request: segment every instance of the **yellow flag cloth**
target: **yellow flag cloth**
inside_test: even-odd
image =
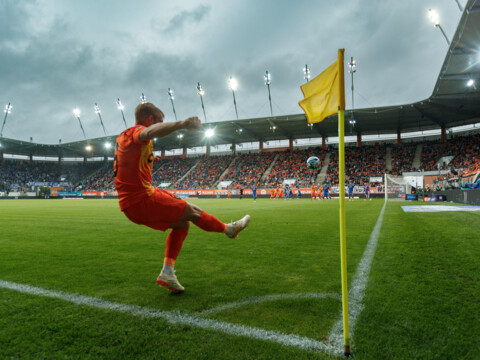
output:
[[[338,112],[339,101],[338,66],[338,61],[337,61],[312,80],[302,85],[301,89],[304,95],[304,99],[299,102],[300,107],[303,109],[306,115],[308,123],[317,123],[322,121],[327,117]]]

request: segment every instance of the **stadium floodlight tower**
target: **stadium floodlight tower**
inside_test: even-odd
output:
[[[94,107],[95,111],[99,117],[105,136],[107,136],[107,135],[104,125],[103,120],[101,116],[101,112],[97,103],[96,102]]]
[[[356,123],[356,121],[354,118],[354,74],[356,71],[356,63],[352,55],[351,60],[348,64],[349,68],[349,72],[351,75],[351,82],[352,102],[352,106],[351,119],[349,122],[351,128],[351,132]]]
[[[143,104],[147,103],[146,97],[145,96],[143,92],[140,98],[141,100],[142,105]]]
[[[238,114],[236,101],[235,94],[235,90],[237,89],[238,85],[238,83],[236,79],[230,76],[229,80],[228,81],[229,86],[232,91],[233,97],[234,106],[236,115],[236,119],[238,120]]]
[[[199,82],[197,84],[197,93],[199,96],[201,100],[201,103],[204,115],[205,121],[205,123],[207,123],[207,119],[205,109],[203,100],[203,96],[205,93],[205,92]]]
[[[10,102],[5,106],[4,113],[5,111],[5,115],[2,127],[0,134],[0,137],[3,137],[3,131],[7,118],[8,114],[11,113],[12,107],[11,103]]]
[[[122,116],[126,129],[128,128],[124,114],[123,109],[124,111],[124,106],[120,100],[121,99],[117,98],[117,106],[118,108],[121,112]]]
[[[81,122],[80,115],[80,110],[77,108],[76,107],[73,111],[74,116],[78,119],[82,132],[85,138],[86,139],[87,139],[85,134],[84,129]]]
[[[450,41],[444,31],[440,24],[438,12],[432,9],[429,9],[428,11],[428,15],[430,19],[434,24],[435,27],[439,28],[446,40],[448,45],[450,46]]]
[[[174,94],[172,89],[170,88],[169,87],[167,92],[172,105],[174,116],[176,121],[178,121],[174,104],[173,99],[174,101]]]
[[[267,69],[265,76],[264,74],[265,85],[267,85],[269,97],[269,101],[270,105],[271,116],[273,116],[272,104],[271,97],[270,87],[271,83],[271,76]]]
[[[309,69],[307,64],[306,63],[305,68],[303,68],[304,76],[304,80],[305,78],[306,82],[308,82],[311,76],[310,75],[310,69]]]

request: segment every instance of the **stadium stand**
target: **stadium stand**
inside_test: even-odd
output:
[[[275,156],[279,152],[265,152],[263,153],[256,153],[240,154],[236,155],[234,161],[226,173],[221,180],[232,181],[231,187],[236,188],[240,187],[245,188],[250,188],[254,185],[259,184],[261,178],[272,162]]]
[[[220,181],[231,181],[230,188],[250,188],[254,185],[261,187],[272,188],[288,179],[295,179],[298,186],[308,188],[314,183],[321,168],[315,171],[309,170],[305,165],[305,160],[312,155],[318,156],[323,163],[328,152],[330,156],[325,182],[333,186],[338,185],[338,154],[335,148],[327,150],[317,147],[315,148],[243,153],[229,155],[186,157],[168,157],[154,164],[153,175],[153,185],[179,190],[212,189],[214,185]],[[67,188],[73,191],[114,191],[113,180],[113,165],[111,161],[64,162],[60,164],[56,162],[6,159],[0,165],[0,190],[26,189],[39,184],[49,184],[54,183],[71,184]],[[427,171],[438,170],[436,164],[446,156],[449,162],[442,163],[441,167],[450,171],[435,175],[434,188],[439,184],[447,184],[442,188],[456,187],[455,184],[476,179],[475,175],[480,171],[480,134],[456,136],[443,142],[439,139],[433,141],[415,142],[403,144],[390,144],[392,157],[392,174],[396,175],[419,170],[411,168],[417,144],[422,145],[421,170]],[[345,148],[346,162],[346,178],[359,184],[369,181],[369,177],[381,177],[385,173],[386,163],[386,144],[362,145],[363,146],[350,145]]]

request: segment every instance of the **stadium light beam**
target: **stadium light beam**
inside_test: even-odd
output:
[[[80,115],[80,110],[77,108],[76,107],[73,111],[74,116],[78,119],[82,132],[86,140],[86,137],[84,129],[81,122]]]
[[[199,82],[197,84],[197,93],[199,96],[201,100],[201,103],[204,115],[205,121],[205,123],[207,123],[207,119],[205,109],[203,100],[203,96],[205,92]]]
[[[229,81],[228,81],[230,89],[232,90],[234,106],[236,115],[236,119],[238,120],[238,114],[236,101],[235,92],[238,86],[238,83],[236,79],[232,77],[230,77]]]
[[[174,100],[174,94],[172,89],[170,88],[169,87],[167,92],[169,96],[169,98],[171,102],[175,119],[177,121],[178,121],[176,112],[173,100]]]
[[[97,103],[96,102],[94,107],[95,111],[99,117],[105,136],[107,136],[107,135],[104,125],[103,120],[101,116],[101,112]]]
[[[430,19],[433,23],[435,27],[439,28],[446,40],[448,45],[450,46],[450,41],[444,31],[440,24],[439,19],[439,15],[437,11],[432,9],[429,9],[428,11],[428,15]]]
[[[3,137],[3,132],[6,121],[9,113],[11,113],[12,107],[11,103],[10,102],[5,106],[4,113],[5,111],[5,115],[2,127],[0,134],[0,137]]]
[[[265,76],[264,74],[265,84],[266,85],[267,85],[269,97],[269,101],[270,105],[271,116],[273,116],[273,111],[272,107],[271,94],[270,88],[271,82],[271,76],[267,69]]]
[[[309,69],[307,64],[306,63],[304,70],[303,68],[304,76],[304,80],[305,78],[306,82],[308,82],[311,76],[310,75],[310,69]]]
[[[117,98],[117,106],[118,108],[121,112],[122,116],[126,129],[128,128],[127,125],[123,110],[124,110],[124,106],[120,100],[121,99]]]
[[[352,55],[351,60],[348,64],[349,68],[349,72],[351,75],[351,84],[352,102],[352,106],[351,117],[353,118],[349,121],[351,128],[351,132],[352,132],[354,125],[355,127],[356,122],[354,119],[354,74],[356,71],[356,63]]]

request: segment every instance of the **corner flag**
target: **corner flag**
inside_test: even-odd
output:
[[[304,99],[299,102],[300,107],[303,109],[306,115],[308,123],[317,123],[322,121],[330,115],[337,113],[339,102],[339,91],[338,60],[319,75],[310,81],[301,86],[301,89],[304,95]]]
[[[342,308],[344,343],[344,355],[350,356],[350,342],[348,308],[348,298],[346,250],[346,226],[345,203],[345,161],[344,128],[345,97],[344,78],[344,49],[338,49],[338,60],[311,81],[301,86],[304,97],[299,104],[305,112],[308,123],[317,123],[322,121],[328,116],[338,112],[339,160],[339,197],[340,241],[341,275],[342,299]]]

